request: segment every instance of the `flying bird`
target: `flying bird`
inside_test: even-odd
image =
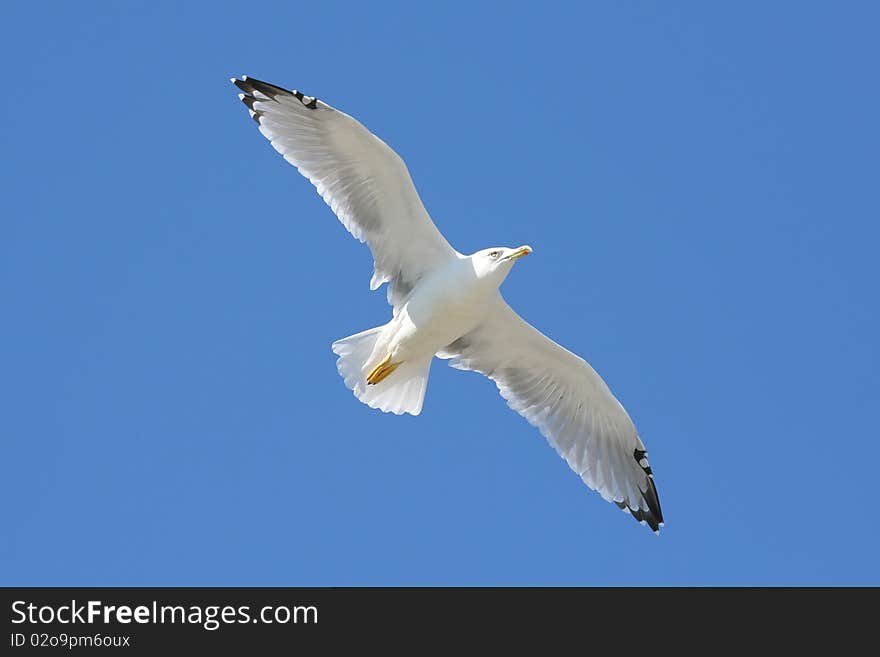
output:
[[[631,419],[600,376],[585,360],[563,348],[522,319],[505,301],[498,290],[516,262],[533,251],[529,244],[513,248],[496,245],[465,256],[454,249],[438,230],[423,205],[401,157],[354,118],[315,98],[246,76],[230,80],[241,90],[240,98],[272,146],[311,182],[348,231],[370,247],[374,260],[371,291],[385,284],[393,315],[388,323],[333,342],[338,372],[359,401],[384,412],[420,414],[433,358],[449,359],[451,367],[479,372],[494,381],[508,405],[535,426],[589,487],[658,533],[664,521],[646,450]]]

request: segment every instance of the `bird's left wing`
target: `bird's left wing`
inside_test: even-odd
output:
[[[345,227],[354,237],[368,244],[374,259],[374,272],[370,285],[373,290],[388,281],[388,301],[396,308],[423,275],[448,260],[456,257],[456,253],[435,226],[420,200],[403,160],[387,145],[352,117],[315,98],[248,77],[231,81],[243,92],[240,97],[259,126],[260,131],[280,154],[311,182]]]
[[[645,448],[629,416],[602,379],[586,361],[555,343],[529,324],[510,308],[499,294],[486,322],[450,345],[437,356],[451,359],[451,367],[480,372],[493,380],[510,407],[536,426],[587,485],[656,531],[663,523],[662,512]]]

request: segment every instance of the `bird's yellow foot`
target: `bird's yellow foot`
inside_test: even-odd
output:
[[[386,358],[377,365],[368,375],[366,379],[367,384],[372,385],[378,384],[394,372],[401,363],[391,363],[391,353]]]

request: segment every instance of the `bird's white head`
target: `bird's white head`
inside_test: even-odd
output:
[[[493,281],[499,286],[507,276],[515,262],[522,257],[531,253],[532,249],[528,244],[516,248],[500,247],[493,247],[481,250],[470,256],[475,272],[479,278]]]

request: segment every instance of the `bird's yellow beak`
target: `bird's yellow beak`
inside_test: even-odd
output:
[[[506,260],[507,259],[515,260],[532,253],[532,249],[529,245],[524,245],[515,250],[514,252],[507,256]]]

